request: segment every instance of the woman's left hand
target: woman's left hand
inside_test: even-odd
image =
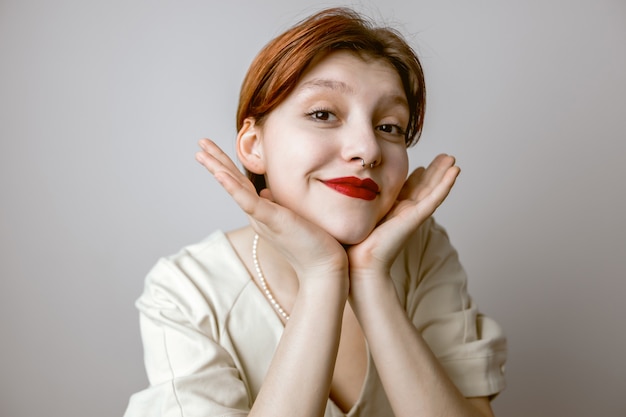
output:
[[[348,248],[350,289],[350,305],[358,321],[386,392],[395,414],[399,416],[432,415],[477,416],[494,416],[487,397],[481,397],[466,399],[456,387],[408,315],[398,296],[393,280],[389,279],[391,266],[412,233],[430,217],[447,196],[460,172],[453,157],[439,154],[426,169],[419,167],[407,179],[393,208],[363,242]]]
[[[378,276],[388,276],[390,267],[408,238],[423,222],[431,216],[439,205],[444,201],[452,187],[460,171],[459,167],[455,165],[455,157],[442,154],[436,157],[427,168],[420,167],[413,171],[406,181],[398,196],[397,201],[389,212],[364,241],[356,245],[350,247],[347,251],[349,259],[351,281],[361,277]]]

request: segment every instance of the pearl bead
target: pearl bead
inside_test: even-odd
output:
[[[253,242],[252,253],[253,260],[258,279],[262,288],[263,292],[270,303],[273,307],[285,320],[289,320],[290,316],[282,307],[274,297],[271,291],[268,286],[265,278],[260,266],[257,255],[257,248],[259,236],[255,234]]]

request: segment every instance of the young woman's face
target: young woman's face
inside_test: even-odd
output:
[[[265,163],[267,185],[277,203],[289,208],[324,229],[343,244],[355,244],[363,241],[391,208],[407,176],[408,162],[404,132],[409,120],[408,108],[401,80],[393,67],[385,61],[361,57],[347,51],[339,51],[328,55],[305,72],[292,93],[268,115],[260,129],[260,142]]]

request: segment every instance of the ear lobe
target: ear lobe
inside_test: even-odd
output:
[[[255,120],[251,118],[246,118],[242,127],[238,133],[237,138],[237,155],[244,167],[249,171],[253,173],[262,175],[265,174],[265,169],[261,141],[261,129],[256,125]]]

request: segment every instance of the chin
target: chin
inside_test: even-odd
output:
[[[350,246],[358,244],[362,242],[370,235],[377,225],[378,219],[374,216],[363,216],[354,215],[350,216],[335,216],[324,218],[319,216],[309,219],[323,229],[340,243],[344,246]]]
[[[332,230],[326,229],[328,233],[332,235],[338,242],[344,246],[350,246],[358,244],[365,240],[373,230],[373,226],[372,228],[357,230],[352,229],[350,230]]]

